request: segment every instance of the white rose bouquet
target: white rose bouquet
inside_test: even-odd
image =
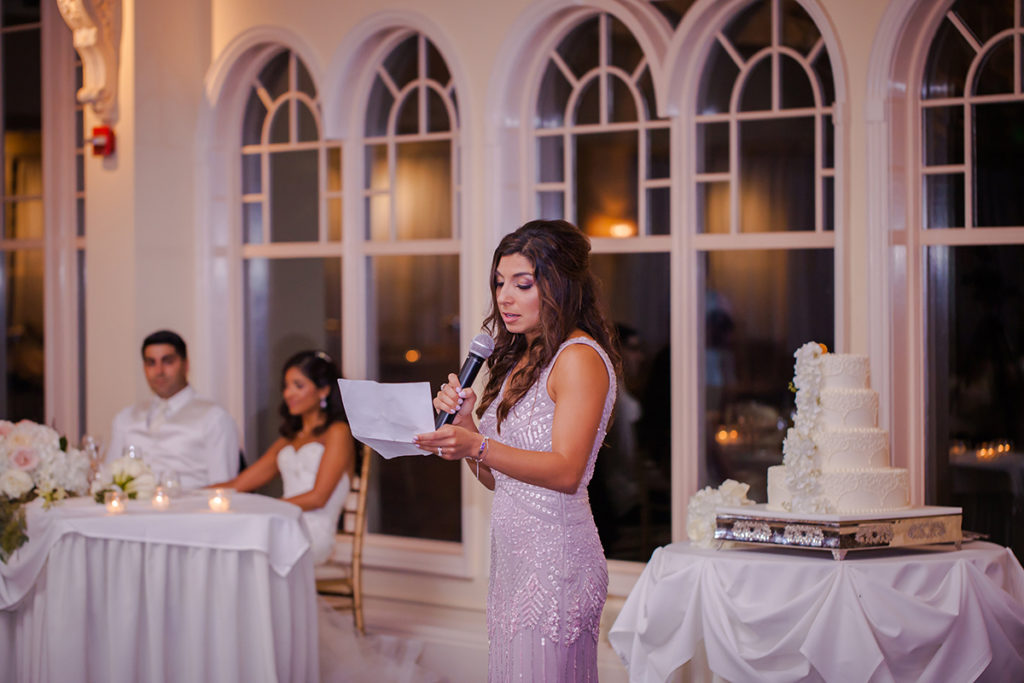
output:
[[[152,497],[156,486],[156,480],[151,470],[140,458],[128,457],[123,457],[102,466],[98,475],[94,480],[91,488],[91,492],[97,502],[102,503],[104,499],[104,494],[108,491],[119,490],[125,493],[129,499],[144,499]]]
[[[716,514],[718,507],[735,507],[754,504],[746,495],[749,490],[749,484],[741,483],[728,478],[717,490],[709,486],[694,494],[689,501],[687,511],[686,532],[693,544],[702,547],[709,547],[713,544],[716,525]]]
[[[44,498],[44,508],[70,496],[85,494],[88,489],[89,460],[80,450],[68,446],[67,439],[48,426],[25,420],[15,423],[0,419],[0,561],[6,562],[12,553],[28,540],[23,505],[36,497]]]

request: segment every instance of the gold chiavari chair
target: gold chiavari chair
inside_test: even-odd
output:
[[[350,491],[342,512],[342,522],[339,526],[338,536],[351,538],[351,562],[336,559],[334,555],[325,563],[316,567],[316,582],[317,592],[322,595],[349,599],[347,603],[343,602],[339,609],[352,609],[356,629],[361,633],[365,633],[362,594],[362,564],[366,519],[367,496],[375,452],[368,446],[361,444],[359,450],[361,458],[356,477],[350,482]]]

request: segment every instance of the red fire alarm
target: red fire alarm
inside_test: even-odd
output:
[[[108,126],[99,126],[92,129],[92,138],[86,141],[93,145],[93,155],[106,157],[112,155],[115,150],[115,135],[113,129]]]

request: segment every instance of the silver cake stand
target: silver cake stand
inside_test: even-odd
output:
[[[722,507],[717,510],[715,537],[721,544],[727,541],[745,544],[831,551],[834,559],[841,560],[851,551],[953,543],[958,551],[963,540],[961,507],[924,506],[895,511],[846,515],[825,514],[819,515],[770,510],[763,504],[738,507]]]

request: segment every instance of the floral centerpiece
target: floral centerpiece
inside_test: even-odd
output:
[[[120,490],[125,493],[129,499],[144,499],[151,498],[155,490],[156,480],[151,470],[140,458],[125,456],[103,465],[91,486],[91,492],[97,502],[103,503],[106,491]]]
[[[27,420],[14,423],[0,419],[0,561],[6,563],[11,554],[28,540],[24,504],[38,497],[44,499],[44,508],[70,496],[83,495],[88,491],[90,463],[86,455],[78,449],[69,447],[67,440],[50,427]]]
[[[694,494],[689,501],[687,511],[686,532],[693,544],[702,547],[709,547],[713,544],[716,525],[716,512],[719,507],[736,507],[755,504],[746,495],[749,490],[749,484],[741,483],[728,478],[716,489],[708,486]]]

